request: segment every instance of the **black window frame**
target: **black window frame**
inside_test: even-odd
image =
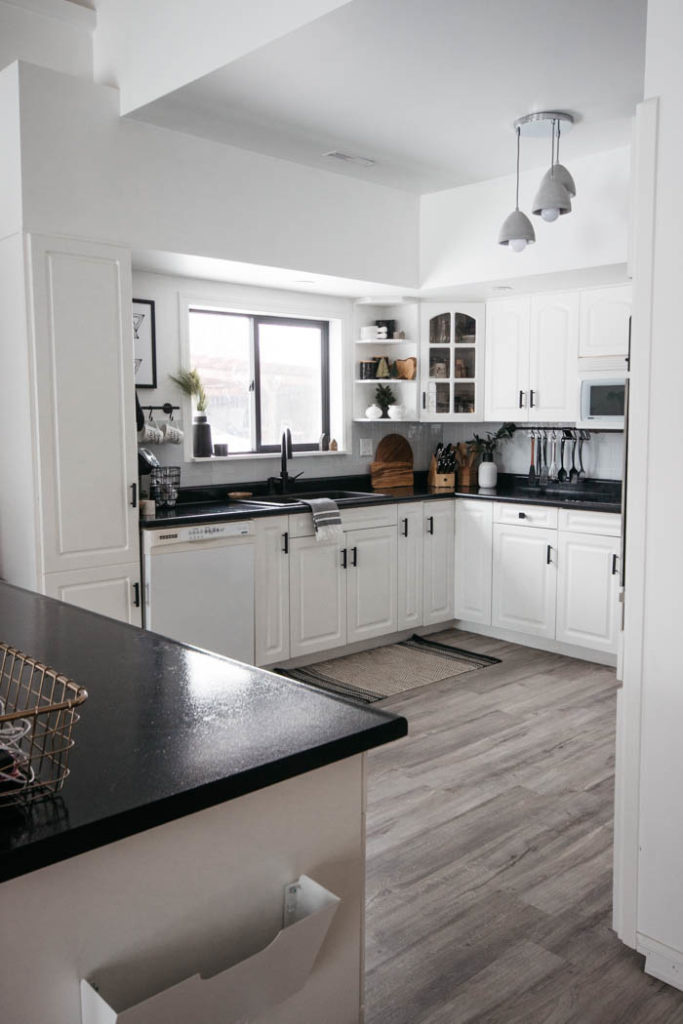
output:
[[[188,313],[201,313],[244,317],[250,321],[250,342],[254,373],[254,377],[249,390],[254,394],[253,414],[254,418],[254,449],[249,452],[241,452],[242,455],[276,453],[280,451],[280,444],[266,446],[262,442],[260,351],[260,333],[259,328],[261,324],[289,326],[316,327],[320,330],[321,348],[321,404],[322,420],[321,433],[330,436],[330,369],[329,346],[329,321],[302,317],[273,316],[243,312],[238,310],[223,309],[192,304],[188,308]],[[306,444],[292,444],[292,450],[296,452],[319,451],[319,437]]]

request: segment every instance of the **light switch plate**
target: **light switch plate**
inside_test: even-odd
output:
[[[360,456],[371,456],[373,451],[373,446],[372,439],[366,438],[360,438]]]

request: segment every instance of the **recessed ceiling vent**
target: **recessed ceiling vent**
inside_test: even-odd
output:
[[[367,167],[371,167],[377,162],[368,158],[348,154],[338,151],[330,151],[323,154],[326,157],[337,160],[344,163],[350,163],[358,166]]]

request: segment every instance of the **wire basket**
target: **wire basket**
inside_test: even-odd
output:
[[[152,467],[150,478],[150,497],[155,500],[156,508],[171,508],[175,506],[178,496],[180,484],[181,468],[174,466]]]
[[[68,756],[73,744],[72,731],[80,716],[75,709],[87,699],[87,691],[69,679],[5,643],[0,643],[0,806],[25,802],[60,790],[69,773]]]

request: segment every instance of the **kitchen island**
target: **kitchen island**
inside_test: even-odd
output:
[[[80,980],[89,979],[121,1006],[132,1006],[196,973],[212,975],[264,948],[282,927],[282,888],[305,874],[341,898],[339,907],[308,983],[295,996],[249,1019],[279,1024],[318,1020],[321,1006],[330,1024],[359,1021],[362,1001],[362,939],[364,872],[364,751],[402,736],[408,731],[405,719],[347,702],[288,679],[176,643],[139,629],[0,583],[0,638],[57,669],[88,689],[70,761],[71,773],[61,794],[22,810],[0,807],[0,916],[4,936],[12,935],[0,967],[4,1019],[15,1024],[73,1024],[80,1020]],[[202,1017],[199,1006],[195,1020],[225,1024],[232,1018]]]

